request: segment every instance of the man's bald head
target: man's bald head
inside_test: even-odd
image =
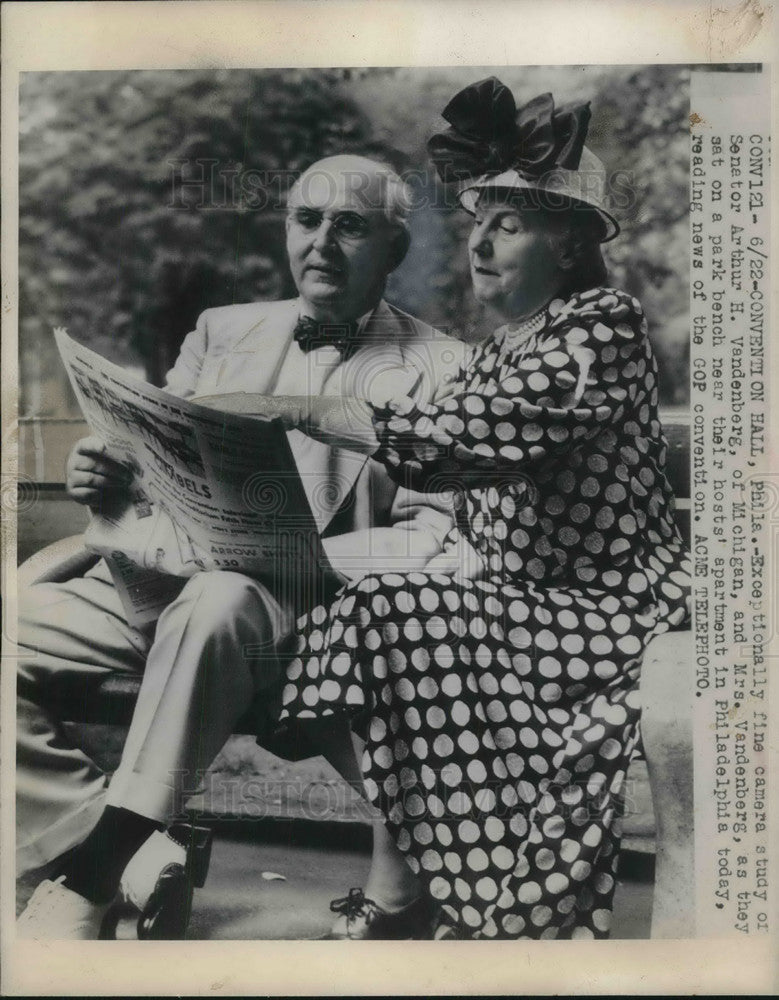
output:
[[[307,168],[291,188],[288,199],[288,208],[311,192],[312,185],[331,189],[334,197],[344,186],[362,198],[366,208],[382,210],[389,223],[407,230],[412,204],[412,197],[409,187],[388,164],[355,154],[340,154],[320,159]]]
[[[321,159],[306,170],[291,189],[288,200],[287,229],[287,247],[292,275],[308,312],[317,320],[354,321],[376,306],[381,298],[388,275],[404,259],[409,244],[408,219],[411,203],[407,186],[388,165],[360,156],[345,154]]]

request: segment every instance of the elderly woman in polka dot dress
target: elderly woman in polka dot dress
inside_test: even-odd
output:
[[[443,113],[451,127],[429,141],[432,157],[444,181],[458,181],[460,202],[475,217],[468,247],[475,293],[502,321],[491,337],[470,352],[457,379],[433,406],[398,399],[379,409],[363,403],[372,427],[369,446],[399,482],[417,489],[452,490],[459,516],[445,553],[423,572],[371,574],[343,588],[330,607],[318,607],[300,623],[297,654],[288,666],[281,718],[288,724],[333,725],[345,715],[364,740],[361,766],[367,798],[381,810],[398,859],[396,881],[407,897],[391,907],[358,890],[337,904],[360,938],[372,922],[396,937],[423,903],[437,914],[438,938],[603,938],[609,933],[626,770],[639,738],[639,683],[643,651],[654,635],[683,624],[688,613],[688,560],[673,517],[674,500],[665,473],[666,444],[658,418],[656,366],[640,303],[625,292],[605,287],[599,243],[617,234],[617,224],[593,192],[593,178],[604,181],[602,164],[583,146],[590,111],[585,104],[556,108],[548,93],[517,111],[510,93],[493,77],[459,93]],[[331,441],[334,426],[315,399],[287,421]]]

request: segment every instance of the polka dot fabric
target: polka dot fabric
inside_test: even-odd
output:
[[[372,574],[344,588],[329,608],[318,607],[300,622],[296,655],[288,665],[281,718],[285,725],[347,710],[367,740],[362,768],[368,797],[381,809],[401,851],[458,936],[473,938],[600,938],[608,936],[617,863],[626,769],[638,740],[640,664],[650,638],[687,620],[690,566],[673,519],[673,499],[664,471],[666,445],[657,416],[656,369],[639,302],[613,289],[594,289],[548,305],[540,333],[517,337],[509,326],[472,351],[451,391],[436,405],[420,407],[405,399],[375,414],[381,457],[397,480],[414,488],[456,491],[460,515],[450,545],[461,532],[478,552],[482,572],[477,579],[426,572]]]

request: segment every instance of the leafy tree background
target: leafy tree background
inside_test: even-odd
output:
[[[591,99],[593,114],[588,143],[612,170],[624,171],[629,196],[621,209],[622,235],[605,248],[612,283],[640,297],[646,310],[661,369],[661,395],[666,406],[688,402],[688,254],[689,66],[591,67],[495,67],[234,71],[221,70],[25,73],[20,90],[20,348],[23,416],[68,416],[78,412],[64,380],[50,331],[60,325],[92,348],[159,384],[200,311],[211,306],[293,295],[284,252],[283,196],[295,174],[323,155],[352,150],[386,159],[409,176],[417,197],[411,253],[389,282],[387,298],[409,311],[472,342],[487,333],[470,289],[465,243],[469,222],[435,181],[425,158],[425,140],[441,122],[440,111],[459,88],[494,72],[514,91],[518,104],[547,89],[559,100]]]

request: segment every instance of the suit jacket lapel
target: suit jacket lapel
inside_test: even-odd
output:
[[[406,364],[399,338],[399,324],[397,318],[383,299],[368,319],[362,332],[363,345],[346,362],[335,369],[324,387],[325,395],[351,395],[377,402],[384,402],[393,396],[402,395],[415,376],[411,374],[405,375]],[[325,498],[325,526],[333,517],[354,485],[368,460],[367,456],[339,448],[327,448],[328,455],[322,454],[319,461],[329,462],[326,482],[327,486]]]
[[[337,391],[345,395],[354,395],[380,405],[392,398],[398,398],[410,390],[419,373],[418,369],[410,365],[406,354],[401,320],[383,299],[366,323],[363,333],[363,345],[342,367]]]
[[[306,387],[305,359],[297,350],[291,351],[295,326],[300,310],[299,299],[280,302],[257,304],[259,315],[248,322],[245,329],[240,331],[225,354],[206,358],[199,386],[199,393],[251,392],[272,394],[302,394]],[[288,434],[289,443],[318,528],[323,531],[348,491],[329,490],[327,476],[331,464],[330,455],[333,449],[294,430]]]
[[[230,352],[217,364],[215,391],[222,392],[242,391],[264,393],[275,392],[275,384],[293,338],[293,332],[299,309],[298,300],[289,300],[276,303],[258,304],[263,313],[233,342]]]
[[[207,390],[215,392],[241,391],[274,394],[300,394],[306,392],[308,379],[305,356],[292,348],[295,323],[300,311],[299,299],[275,303],[258,303],[261,314],[233,343],[225,357],[208,362],[215,367]],[[363,346],[344,364],[335,363],[321,391],[329,395],[348,394],[383,402],[408,390],[417,370],[408,368],[400,341],[401,323],[383,299],[366,322]],[[322,444],[295,430],[287,435],[318,529],[323,531],[340,507],[364,468],[367,458],[356,453]]]

